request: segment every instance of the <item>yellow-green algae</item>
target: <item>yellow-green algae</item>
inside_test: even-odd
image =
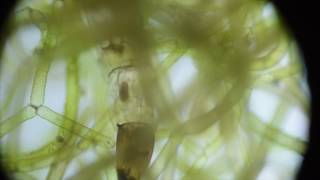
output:
[[[1,85],[0,136],[8,139],[7,143],[1,143],[3,162],[9,174],[17,178],[35,179],[29,172],[43,168],[49,168],[46,179],[65,179],[66,170],[72,161],[77,161],[81,167],[70,179],[116,179],[114,151],[117,131],[116,124],[120,122],[147,121],[156,127],[156,141],[153,160],[144,176],[145,179],[174,179],[179,174],[178,179],[222,179],[224,173],[235,179],[255,179],[264,166],[268,152],[275,147],[280,147],[302,155],[307,142],[284,132],[280,128],[286,112],[293,106],[298,106],[307,115],[310,101],[300,85],[303,80],[303,71],[295,43],[275,14],[265,17],[262,12],[269,2],[254,0],[203,1],[187,0],[55,0],[51,1],[36,0],[28,2],[21,1],[13,13],[8,25],[10,32],[7,42],[17,56],[11,56],[5,49],[1,64],[1,80],[10,79],[6,86]],[[56,137],[37,149],[26,153],[19,152],[19,126],[37,116],[59,128],[57,133],[48,135]],[[44,102],[51,95],[46,93],[48,76],[52,63],[61,61],[66,65],[65,83],[65,99],[58,99],[64,103],[64,110],[61,114]],[[270,120],[262,121],[260,117],[249,109],[249,100],[253,89],[263,89],[276,95],[280,101]],[[190,57],[197,73],[180,93],[174,93],[170,84],[170,69],[185,57]],[[31,55],[26,53],[17,37],[17,30],[28,26],[35,26],[41,33],[39,44]],[[130,84],[130,98],[128,102],[120,102],[118,95],[119,84],[117,76],[124,76]],[[89,164],[81,160],[81,153],[93,147],[98,160]],[[114,69],[123,66],[133,66],[133,71],[123,67],[122,72],[109,73]],[[85,108],[80,109],[80,101],[87,97]],[[280,65],[286,55],[289,59],[285,65]],[[26,94],[31,83],[31,94]],[[25,106],[25,98],[28,102]]]

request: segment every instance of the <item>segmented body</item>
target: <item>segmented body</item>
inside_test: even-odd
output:
[[[154,143],[154,130],[150,124],[141,122],[128,122],[130,123],[118,124],[118,130],[116,148],[116,166],[118,178],[120,180],[139,180],[141,176],[145,171],[150,161],[152,155]]]

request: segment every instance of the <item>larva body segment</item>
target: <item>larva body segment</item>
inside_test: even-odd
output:
[[[150,124],[141,122],[128,122],[130,123],[118,124],[118,130],[116,148],[116,167],[118,176],[118,180],[139,180],[141,176],[145,171],[150,161],[152,155],[154,143],[154,130]]]

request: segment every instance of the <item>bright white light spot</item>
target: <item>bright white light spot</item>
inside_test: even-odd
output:
[[[272,167],[272,166],[267,165],[267,166],[264,167],[257,177],[257,180],[279,180],[279,179],[275,171]]]
[[[282,58],[279,64],[279,66],[283,67],[287,67],[288,66],[290,61],[289,55],[288,51]]]
[[[277,175],[279,180],[280,179],[294,179],[298,166],[301,162],[303,158],[303,157],[292,151],[281,148],[274,147],[267,156],[266,161],[266,166],[271,167]]]
[[[47,142],[52,141],[55,139],[55,135],[54,137],[53,134],[57,134],[58,128],[46,120],[41,118],[37,116],[33,118],[29,120],[28,120],[21,125],[21,129],[20,134],[21,132],[21,139],[20,137],[21,143],[21,148],[22,152],[29,152],[38,148],[39,148],[47,143]]]
[[[264,18],[268,18],[273,15],[274,15],[274,8],[272,4],[271,3],[267,3],[267,6],[266,4],[262,11],[262,15]]]
[[[250,100],[250,110],[255,113],[260,117],[262,121],[267,122],[268,122],[271,120],[272,116],[274,113],[277,106],[279,100],[277,96],[268,92],[260,90],[253,90]]]
[[[304,113],[301,109],[300,107],[294,107],[290,109],[285,117],[284,123],[283,123],[282,127],[283,131],[284,131],[290,135],[306,140],[308,139],[308,129],[309,125],[307,116]]]
[[[93,162],[97,161],[97,157],[94,149],[92,148],[88,150],[81,154],[81,158],[83,159],[86,164],[95,163]]]
[[[26,50],[27,54],[31,55],[33,52],[33,51],[38,45],[40,41],[41,36],[41,32],[40,31],[37,27],[33,26],[28,26],[26,27],[21,29],[18,33],[18,37],[20,37],[22,45],[22,47]]]
[[[64,61],[54,61],[54,62],[51,66],[50,70],[48,74],[48,78],[46,86],[45,95],[45,105],[46,105],[55,111],[59,113],[64,113],[64,106],[66,94],[66,80],[65,82],[66,74],[66,67],[65,63],[62,62]]]
[[[192,65],[192,61],[191,57],[185,56],[184,56],[175,64],[174,64],[170,70],[170,82],[173,90],[176,95],[180,93],[188,84],[192,78],[193,78],[196,73],[196,70],[193,64]]]

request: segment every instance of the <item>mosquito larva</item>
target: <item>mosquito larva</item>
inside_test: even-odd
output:
[[[154,142],[154,131],[151,125],[147,123],[139,122],[128,122],[130,123],[118,124],[118,130],[116,146],[116,165],[118,180],[139,180],[141,176],[147,168],[151,158],[153,150]]]

